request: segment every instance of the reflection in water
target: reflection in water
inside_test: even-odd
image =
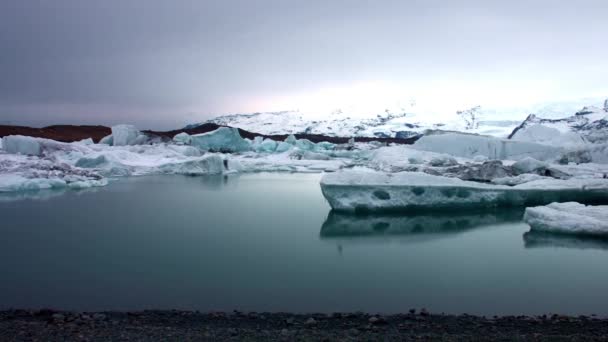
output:
[[[220,190],[227,186],[236,186],[236,180],[238,180],[238,174],[235,173],[233,174],[205,175],[201,177],[202,176],[192,176],[197,177],[200,181],[201,185],[208,189],[215,190]]]
[[[530,231],[523,234],[525,248],[559,248],[584,249],[589,249],[608,250],[608,238],[603,238],[599,237],[561,234],[555,234],[543,232]]]
[[[321,229],[320,235],[322,239],[347,237],[348,238],[382,236],[411,236],[438,237],[465,231],[488,225],[520,221],[523,214],[522,209],[501,209],[503,210],[459,213],[460,212],[431,214],[427,213],[418,215],[412,214],[383,214],[357,215],[332,211],[331,210]]]
[[[64,187],[64,188],[47,189],[35,190],[17,191],[9,192],[0,192],[0,203],[4,202],[8,202],[26,200],[48,200],[56,197],[61,196],[68,192],[72,192],[76,194],[90,193],[98,191],[100,187],[95,187],[80,189],[72,189]]]

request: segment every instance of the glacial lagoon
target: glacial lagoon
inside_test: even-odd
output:
[[[553,313],[608,315],[608,242],[603,240],[534,233],[521,220],[523,209],[470,212],[373,215],[361,216],[332,212],[318,187],[321,174],[259,173],[200,177],[172,176],[148,176],[115,179],[108,186],[82,191],[16,193],[0,196],[0,302],[4,307],[33,308],[45,307],[87,311],[112,310],[162,309],[316,312],[358,311],[392,313],[423,308],[435,313],[463,313],[488,315]]]

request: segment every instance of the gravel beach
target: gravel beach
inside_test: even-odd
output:
[[[517,316],[485,317],[466,315],[442,315],[430,314],[423,310],[400,314],[383,316],[359,313],[309,314],[269,313],[203,313],[187,311],[96,312],[88,313],[47,310],[10,310],[0,312],[0,341],[146,341],[150,340],[201,341],[368,341],[407,341],[412,340],[435,341],[492,341],[496,340],[539,341],[608,341],[608,320],[585,316],[575,317],[555,315],[545,316]]]

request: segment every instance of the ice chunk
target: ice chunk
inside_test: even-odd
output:
[[[315,150],[316,145],[314,143],[307,139],[298,139],[296,142],[296,147],[297,147],[302,150],[311,151]]]
[[[113,145],[113,137],[110,133],[110,135],[103,137],[99,142],[99,144],[112,145]]]
[[[93,139],[91,138],[87,138],[82,140],[74,142],[74,144],[89,145],[93,145],[94,143]]]
[[[336,146],[335,144],[325,141],[321,141],[316,144],[316,149],[319,150],[334,150]]]
[[[286,142],[279,142],[277,145],[275,152],[280,153],[285,152],[289,150],[293,147],[293,145]]]
[[[444,167],[457,165],[458,163],[456,159],[452,157],[448,156],[436,156],[431,159],[429,163],[431,166],[438,167]]]
[[[117,125],[112,127],[113,146],[123,146],[132,145],[136,144],[136,141],[140,135],[140,133],[135,126],[131,125],[126,125]]]
[[[290,134],[285,140],[284,142],[289,143],[287,144],[295,145],[297,141],[296,137],[292,134]]]
[[[192,138],[191,137],[188,133],[183,132],[178,134],[173,137],[173,141],[179,144],[188,145],[192,144],[191,143]]]
[[[83,168],[98,168],[104,165],[108,164],[108,160],[106,156],[104,155],[100,155],[96,157],[83,157],[81,158],[76,161],[75,166]]]
[[[554,203],[544,206],[526,208],[524,217],[524,221],[530,225],[532,230],[559,233],[575,234],[596,235],[604,235],[608,236],[608,206],[586,206],[582,204],[573,202],[566,203]]]
[[[225,171],[224,158],[214,154],[212,155],[204,156],[197,159],[184,162],[163,164],[159,167],[160,173],[177,174],[197,175],[208,174],[220,174]]]
[[[277,142],[273,140],[269,139],[265,139],[254,148],[258,152],[273,152],[276,150],[277,146]]]
[[[37,156],[41,155],[42,149],[38,139],[26,136],[16,135],[11,135],[3,138],[3,148],[6,152],[14,154],[32,155]]]
[[[241,137],[237,128],[221,127],[212,132],[194,135],[192,137],[192,145],[206,151],[225,152],[242,152],[250,150],[250,144]]]
[[[539,160],[547,160],[559,158],[561,152],[561,148],[535,143],[525,142],[468,134],[450,133],[442,134],[426,135],[419,139],[412,147],[421,150],[447,154],[458,157],[471,158],[481,155],[490,159],[511,160],[519,160],[528,157],[532,157]]]
[[[531,173],[538,170],[546,169],[548,163],[545,163],[530,157],[527,157],[514,163],[512,166],[515,171],[521,174],[526,173]]]
[[[608,203],[608,179],[570,179],[566,180],[548,179],[534,181],[510,187],[506,186],[474,182],[416,172],[385,173],[363,170],[343,170],[338,172],[325,174],[321,181],[321,187],[323,194],[333,209],[342,211],[423,210],[456,209],[476,209],[488,207],[522,206],[544,204],[557,201],[602,202]]]
[[[329,160],[331,159],[328,155],[320,153],[308,151],[296,150],[290,154],[291,159],[304,160]]]

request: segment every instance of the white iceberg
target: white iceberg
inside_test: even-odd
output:
[[[42,149],[39,140],[35,138],[27,136],[15,135],[10,135],[12,136],[7,136],[2,139],[3,143],[2,142],[3,148],[6,152],[14,154],[18,154],[38,156],[42,154]]]
[[[284,142],[289,143],[287,144],[295,145],[297,141],[296,137],[294,136],[296,135],[290,134],[285,140]]]
[[[533,231],[572,234],[597,235],[608,236],[608,205],[598,206],[586,206],[582,204],[574,202],[566,203],[554,203],[544,206],[526,208],[524,216],[524,221],[529,224]]]
[[[608,202],[608,179],[594,178],[560,180],[554,179],[543,179],[512,186],[496,185],[469,181],[417,172],[409,172],[387,173],[354,169],[325,174],[321,180],[322,193],[334,210],[357,212],[373,211],[461,209],[477,209],[481,208],[538,205],[554,202],[572,201],[585,202]]]
[[[458,157],[471,158],[482,156],[492,159],[505,160],[520,160],[527,157],[531,157],[540,160],[550,160],[557,159],[562,152],[561,148],[537,143],[517,141],[477,135],[454,133],[447,133],[443,134],[438,134],[426,135],[415,142],[412,148],[420,150],[446,154]]]
[[[275,152],[280,153],[288,151],[292,148],[293,148],[293,145],[289,143],[285,142],[279,142],[276,147]]]
[[[198,175],[213,174],[220,174],[224,172],[226,164],[224,159],[217,155],[210,155],[199,158],[183,162],[171,163],[164,164],[158,167],[160,173],[173,174]]]
[[[101,139],[100,138],[99,144],[112,145],[113,145],[113,137],[110,133],[110,135],[106,136]]]
[[[237,128],[221,127],[216,130],[208,133],[193,135],[191,145],[205,151],[222,152],[240,152],[249,151],[251,147],[249,143],[241,137]]]
[[[132,125],[126,125],[116,125],[111,128],[112,132],[113,146],[121,146],[134,145],[143,143],[146,139],[145,135],[142,135],[136,127]]]
[[[190,145],[191,143],[192,138],[191,137],[188,133],[183,132],[178,134],[173,137],[173,141],[176,143],[186,145]]]
[[[266,152],[268,153],[275,152],[277,148],[277,142],[271,139],[266,138],[268,139],[265,139],[254,148],[258,152]]]

